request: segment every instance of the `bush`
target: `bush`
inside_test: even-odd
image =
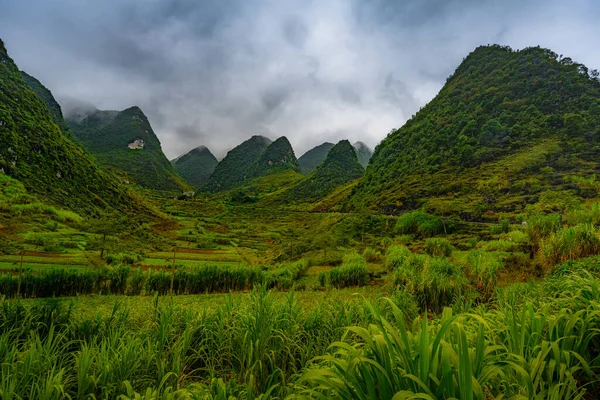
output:
[[[404,259],[402,264],[395,267],[395,285],[404,289],[411,293],[416,299],[423,309],[439,312],[446,306],[451,305],[455,298],[459,296],[464,289],[465,285],[461,267],[451,263],[447,258],[431,257],[426,255],[409,253]]]
[[[411,253],[409,249],[405,246],[393,245],[387,249],[386,254],[384,266],[390,271],[394,270],[399,267],[402,266],[406,259]]]
[[[432,236],[443,233],[445,229],[441,218],[434,216],[422,211],[407,212],[399,217],[395,226],[396,233],[401,235],[406,234],[419,234],[423,236]]]
[[[582,224],[572,227],[568,227],[561,230],[544,239],[540,245],[540,253],[542,264],[549,269],[559,262],[564,262],[596,254],[600,251],[600,240],[598,237],[596,229],[591,225],[587,224]]]
[[[341,266],[333,269],[329,272],[330,282],[334,287],[339,288],[353,286],[358,286],[366,284],[369,280],[369,276],[365,261],[363,257],[356,253],[355,253],[344,256],[343,262]]]
[[[454,248],[445,238],[431,238],[426,240],[426,245],[425,249],[426,253],[432,256],[439,257],[446,257],[450,256]]]
[[[467,260],[468,266],[471,273],[474,277],[474,282],[478,291],[483,296],[484,300],[488,300],[494,292],[498,273],[503,267],[502,261],[488,252],[481,250],[472,250],[468,252]]]
[[[368,262],[375,263],[381,262],[383,258],[382,254],[380,252],[373,249],[369,247],[368,247],[364,250],[363,255],[364,259]]]

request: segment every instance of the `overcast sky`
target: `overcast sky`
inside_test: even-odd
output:
[[[497,43],[518,48],[541,45],[594,68],[600,68],[600,0],[510,0],[496,1],[472,0],[135,0],[0,0],[0,36],[19,67],[41,80],[62,103],[71,98],[91,103],[100,109],[122,109],[138,104],[148,117],[169,159],[200,145],[207,145],[218,157],[255,133],[275,138],[285,135],[290,139],[298,155],[321,142],[343,139],[362,140],[373,148],[391,129],[400,127],[418,109],[432,99],[463,58],[478,45]]]

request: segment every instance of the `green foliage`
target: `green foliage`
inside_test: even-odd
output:
[[[383,257],[381,253],[369,247],[366,247],[363,253],[363,257],[366,261],[367,262],[374,263],[378,263],[382,261]]]
[[[334,147],[333,143],[326,142],[315,147],[304,154],[298,159],[298,163],[300,171],[305,175],[309,174],[325,161],[326,158],[329,151]]]
[[[259,136],[254,136],[244,142],[228,152],[226,156],[216,166],[204,189],[212,193],[225,190],[231,189],[239,185],[247,179],[248,173],[248,168],[256,163],[265,149],[271,144],[271,140],[265,137]]]
[[[435,98],[399,129],[391,132],[376,148],[363,181],[357,187],[352,199],[352,205],[365,204],[378,205],[382,210],[397,209],[405,203],[409,207],[424,194],[439,191],[426,177],[432,177],[436,172],[457,174],[532,146],[542,138],[554,137],[560,140],[560,147],[552,158],[541,158],[536,170],[551,164],[557,171],[577,169],[576,160],[594,162],[600,154],[598,139],[600,82],[586,72],[587,68],[574,62],[567,63],[551,50],[535,47],[516,51],[504,46],[493,45],[479,47],[466,57]],[[472,182],[442,182],[445,192],[451,193],[467,189]],[[485,176],[487,171],[482,168],[479,174]]]
[[[342,265],[331,270],[329,274],[330,282],[334,287],[338,288],[352,286],[360,286],[367,283],[369,279],[369,275],[365,261],[363,257],[356,253],[348,254],[344,256]]]
[[[292,199],[321,199],[331,192],[335,187],[361,177],[364,173],[364,169],[358,162],[355,150],[347,140],[342,140],[329,151],[327,157],[324,162],[320,165],[308,176],[294,187],[288,191],[288,197]]]
[[[63,117],[62,109],[52,94],[42,83],[32,76],[23,71],[20,71],[22,79],[28,87],[35,92],[40,99],[45,103],[47,108],[50,112],[52,120],[59,128],[63,134],[70,140],[75,142],[76,140],[74,134],[65,121]]]
[[[143,111],[139,107],[135,106],[119,112],[95,110],[84,115],[67,116],[67,122],[84,148],[91,153],[100,165],[117,173],[123,170],[132,181],[147,188],[160,190],[181,191],[187,188],[175,170],[162,151],[161,145]],[[137,149],[127,147],[137,140],[143,141],[143,148]]]
[[[413,212],[408,212],[401,215],[396,222],[395,229],[396,233],[401,235],[406,234],[418,234],[425,237],[434,236],[438,234],[444,233],[444,225],[441,218],[426,213],[422,211],[415,211]]]
[[[200,188],[207,182],[214,170],[218,162],[214,155],[210,151],[209,149],[203,146],[200,146],[183,155],[172,161],[171,161],[175,169],[184,180],[196,189]]]
[[[597,254],[600,252],[600,241],[597,230],[591,225],[585,224],[581,224],[573,227],[568,227],[554,233],[542,240],[540,246],[540,254],[544,265],[549,269],[559,262],[563,262]]]
[[[492,254],[482,250],[470,250],[468,254],[467,261],[468,268],[470,272],[474,277],[474,282],[478,291],[486,302],[493,295],[496,285],[498,274],[502,269],[503,265],[502,261]]]
[[[445,238],[428,238],[426,242],[425,252],[430,255],[436,257],[446,257],[450,256],[454,248]]]
[[[572,299],[595,284],[583,278],[584,287],[569,291],[569,296],[560,297],[561,307],[553,308],[546,302],[542,309],[527,302],[520,309],[511,304],[501,304],[497,310],[472,314],[452,315],[451,310],[445,310],[440,319],[430,321],[426,315],[408,330],[401,309],[392,304],[393,316],[397,323],[390,322],[378,307],[368,305],[374,321],[368,328],[356,325],[348,328],[347,332],[357,338],[357,343],[338,342],[332,345],[327,355],[319,358],[318,367],[306,370],[301,379],[303,391],[297,397],[352,399],[471,399],[483,400],[491,398],[568,399],[585,399],[587,387],[595,395],[593,385],[588,386],[583,382],[596,381],[592,368],[599,353],[588,344],[598,342],[596,333],[598,305],[585,301],[580,304]],[[598,292],[593,290],[589,293],[594,299],[598,299]]]
[[[78,212],[93,213],[98,209],[118,207],[123,212],[148,212],[147,205],[124,189],[110,176],[99,170],[83,151],[66,137],[52,119],[52,115],[44,103],[25,83],[17,67],[9,57],[3,44],[0,44],[0,171],[22,182],[31,193],[38,194],[55,203]]]
[[[423,309],[438,312],[450,304],[465,290],[466,284],[461,267],[451,263],[447,258],[433,257],[420,254],[410,253],[407,249],[402,251],[401,246],[392,246],[386,257],[386,266],[392,267],[395,273],[395,285],[405,289],[415,297]]]
[[[539,214],[532,214],[526,220],[526,231],[532,243],[536,245],[544,238],[559,230],[562,226],[561,221],[561,216],[557,214],[551,214],[547,215]]]
[[[385,267],[390,271],[396,270],[398,268],[403,266],[406,260],[411,254],[410,250],[406,246],[392,245],[386,250],[385,261]]]
[[[298,163],[292,147],[288,139],[284,135],[271,143],[269,145],[260,155],[258,159],[251,165],[246,167],[247,169],[247,174],[246,179],[249,179],[287,171],[299,171]]]

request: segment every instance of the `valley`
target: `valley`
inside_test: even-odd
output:
[[[39,80],[19,70],[0,41],[0,333],[0,399],[115,399],[292,399],[296,398],[379,399],[583,399],[600,397],[600,327],[600,192],[598,160],[600,153],[600,83],[597,73],[539,46],[518,50],[496,45],[479,47],[466,57],[433,100],[371,151],[363,142],[326,142],[297,157],[289,138],[252,135],[218,160],[206,146],[195,147],[169,162],[144,112],[137,105],[121,111],[86,110],[64,116],[59,104]]]

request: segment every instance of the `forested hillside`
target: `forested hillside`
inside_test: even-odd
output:
[[[135,199],[110,176],[102,171],[84,154],[83,150],[71,141],[61,132],[60,119],[52,120],[59,117],[60,109],[55,109],[51,113],[42,99],[26,85],[18,68],[8,54],[2,41],[0,41],[0,172],[20,180],[28,190],[62,206],[88,213],[117,206],[123,211],[144,209],[143,205]]]
[[[298,199],[308,199],[317,200],[324,197],[333,189],[337,186],[346,183],[351,180],[359,178],[363,175],[364,169],[358,162],[355,149],[347,140],[342,140],[335,145],[328,153],[325,161],[308,176],[296,186],[289,191],[288,196]]]
[[[147,118],[139,107],[134,106],[122,111],[106,111],[96,110],[80,115],[67,115],[67,122],[73,130],[78,141],[93,155],[100,165],[120,176],[123,181],[132,181],[146,188],[181,192],[189,188],[177,173],[162,151],[160,142],[153,131]]]
[[[547,190],[568,190],[570,183],[558,178],[575,171],[586,174],[596,169],[589,163],[596,163],[600,152],[600,85],[597,72],[549,50],[537,47],[516,51],[504,46],[493,45],[478,48],[466,57],[435,98],[399,129],[391,134],[376,148],[363,182],[358,187],[351,201],[354,206],[364,204],[390,213],[426,205],[438,210],[460,211],[454,199],[490,186],[502,191],[489,194],[487,199],[470,199],[469,207],[493,212],[516,207],[524,201],[536,203],[541,192]],[[441,201],[429,201],[433,197],[446,197]]]
[[[313,148],[302,155],[298,160],[300,171],[304,174],[309,174],[321,164],[326,158],[329,151],[334,147],[333,143],[326,142],[322,144]]]
[[[219,162],[206,146],[200,146],[171,161],[175,169],[184,180],[197,189],[205,185]]]
[[[216,192],[231,189],[239,185],[250,176],[249,172],[249,168],[256,163],[263,151],[270,145],[272,141],[266,137],[255,135],[250,138],[227,153],[226,157],[218,163],[205,188],[208,192]]]

